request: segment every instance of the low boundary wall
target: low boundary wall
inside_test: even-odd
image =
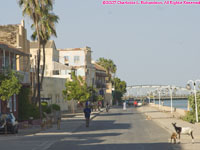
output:
[[[185,116],[188,111],[186,110],[173,107],[172,108],[172,114],[176,117],[181,117]],[[158,104],[156,104],[150,103],[152,104],[148,104],[150,105],[148,106],[155,107],[161,111],[170,112],[171,112],[171,107],[167,106],[164,106],[160,105],[160,109]]]

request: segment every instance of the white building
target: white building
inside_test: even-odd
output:
[[[59,63],[59,52],[56,48],[54,41],[48,41],[45,47],[46,58],[45,71],[44,76],[47,77],[51,77],[66,78],[70,78],[71,76],[71,68],[61,63]],[[36,42],[31,42],[30,44],[30,48],[32,56],[32,60],[31,58],[32,64],[32,68],[34,68],[36,63],[35,62],[37,61],[35,61],[37,57],[38,43]],[[42,69],[43,62],[43,58],[42,60],[43,55],[42,50],[41,48],[41,61],[40,63]]]
[[[44,77],[43,84],[41,92],[41,98],[47,99],[51,99],[49,101],[49,103],[57,104],[60,105],[62,111],[64,111],[68,110],[68,101],[67,103],[64,99],[62,92],[65,88],[65,83],[67,78],[71,78],[71,68],[61,63],[59,63],[59,52],[56,48],[54,41],[48,41],[45,47],[46,59]],[[32,55],[31,64],[32,67],[30,68],[35,68],[36,61],[38,48],[38,43],[36,42],[31,42],[30,45],[30,51]],[[41,60],[40,64],[42,69],[43,61],[43,57],[42,48],[41,51]]]
[[[78,76],[80,75],[86,82],[88,86],[92,86],[92,84],[94,84],[95,73],[95,69],[92,64],[91,61],[91,52],[92,52],[90,47],[86,47],[82,48],[74,48],[58,49],[59,53],[59,62],[65,65],[74,68],[72,69],[76,69],[76,75]]]

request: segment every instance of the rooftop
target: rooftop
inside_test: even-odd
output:
[[[99,65],[96,63],[94,63],[95,68],[96,70],[105,71],[106,73],[106,69],[100,65]]]
[[[77,51],[86,50],[91,51],[91,48],[87,46],[86,47],[80,48],[70,48],[58,49],[60,51]]]
[[[52,48],[54,46],[52,45],[56,45],[55,44],[53,40],[50,40],[50,42],[49,40],[45,46],[45,48]],[[34,49],[38,48],[38,42],[37,41],[34,41],[30,42],[30,48],[36,48]]]
[[[1,49],[12,52],[18,55],[26,56],[30,56],[30,54],[27,54],[21,51],[13,46],[3,42],[0,42],[0,49]]]

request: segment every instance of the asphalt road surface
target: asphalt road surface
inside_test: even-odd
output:
[[[129,108],[125,111],[120,108],[111,108],[108,113],[104,112],[100,114],[95,118],[91,121],[89,129],[85,127],[85,122],[82,120],[68,120],[64,125],[61,130],[51,129],[35,135],[25,136],[27,137],[19,136],[9,136],[6,138],[0,139],[0,149],[3,150],[166,150],[181,149],[180,144],[175,145],[168,142],[169,137],[170,137],[169,133],[152,121],[146,119],[145,115],[139,112],[138,112],[136,108]]]

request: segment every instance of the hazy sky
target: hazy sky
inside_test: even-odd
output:
[[[109,58],[113,60],[117,66],[117,76],[126,81],[128,85],[149,84],[171,84],[185,86],[189,78],[194,80],[200,78],[200,21],[200,5],[130,5],[103,5],[101,0],[56,0],[55,5],[55,13],[61,18],[57,27],[58,38],[55,40],[57,48],[68,48],[83,47],[87,46],[91,47],[93,52],[92,57],[95,60],[101,57]],[[0,24],[18,24],[23,17],[20,9],[17,4],[17,0],[1,0],[0,19]],[[25,20],[29,40],[32,31],[30,29],[31,22],[26,16]]]

